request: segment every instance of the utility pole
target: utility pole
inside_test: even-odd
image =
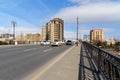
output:
[[[13,39],[15,45],[15,31],[16,21],[11,21],[11,22],[13,26]]]
[[[79,21],[78,20],[79,18],[77,16],[77,39],[76,37],[77,43],[77,47],[78,45],[78,25]]]
[[[10,39],[10,27],[9,29],[9,41]]]

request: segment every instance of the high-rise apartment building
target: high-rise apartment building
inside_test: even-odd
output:
[[[90,42],[92,43],[96,41],[104,41],[104,33],[102,29],[93,29],[95,30],[91,30],[90,33]]]
[[[57,18],[53,18],[55,19],[51,20],[51,39],[52,43],[54,40],[58,40],[63,41],[64,31],[63,30],[64,26],[63,28],[64,25],[62,24],[64,24],[62,19]]]
[[[47,30],[46,35],[46,40],[49,41],[51,40],[51,22],[48,22],[46,25],[46,32]]]
[[[42,26],[42,41],[50,41],[51,39],[51,23],[49,22],[47,23],[45,24],[47,25]]]
[[[49,22],[43,27],[42,26],[42,30],[43,40],[47,40],[53,42],[54,40],[58,40],[63,41],[64,37],[64,29],[63,31],[64,27],[64,23],[62,19],[58,18],[54,18],[53,20],[49,20],[51,21]]]
[[[42,39],[43,41],[46,40],[46,34],[47,32],[46,25],[44,26],[42,26]]]

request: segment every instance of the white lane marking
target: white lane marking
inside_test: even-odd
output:
[[[51,49],[46,49],[48,50],[44,50],[43,52],[47,52],[53,50]]]
[[[21,46],[20,48],[16,48],[8,49],[6,50],[12,50],[21,49]]]
[[[29,51],[37,49],[38,48],[33,48],[24,50],[25,51]]]

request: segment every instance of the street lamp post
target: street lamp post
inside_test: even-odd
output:
[[[13,26],[13,35],[14,45],[15,43],[15,31],[16,21],[11,21],[11,22]]]
[[[77,16],[77,39],[76,37],[77,43],[77,47],[78,45],[78,25],[79,21],[78,20],[79,18]]]

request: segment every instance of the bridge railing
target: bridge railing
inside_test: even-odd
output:
[[[102,76],[105,80],[120,80],[120,57],[116,55],[105,50],[99,48],[89,43],[85,42],[83,42],[83,44],[87,49],[90,54],[90,55],[94,62],[97,67],[98,71]]]

